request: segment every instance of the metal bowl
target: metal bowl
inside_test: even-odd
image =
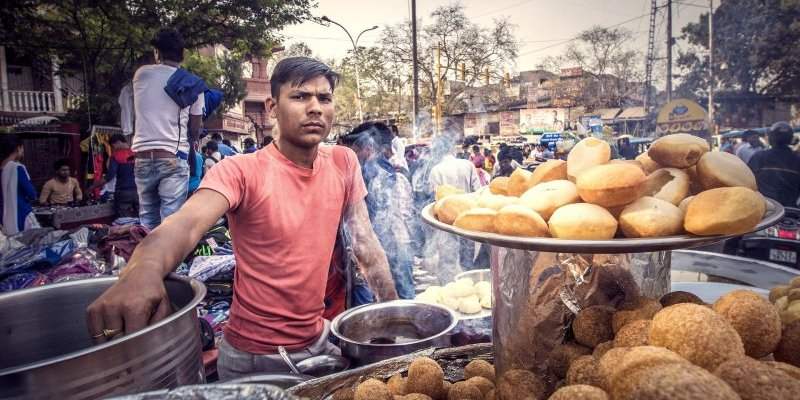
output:
[[[338,338],[343,355],[352,360],[355,366],[368,364],[431,347],[449,347],[451,343],[450,332],[457,326],[458,318],[454,312],[444,306],[409,300],[398,300],[387,302],[363,305],[349,310],[333,319],[331,333]]]
[[[37,399],[93,399],[200,383],[204,382],[199,326],[195,307],[205,296],[205,287],[199,282],[172,274],[164,281],[167,293],[176,310],[167,318],[144,329],[100,345],[94,345],[86,325],[86,307],[118,280],[114,277],[83,280],[6,293],[0,296],[0,399],[14,398]]]
[[[552,252],[605,254],[624,253],[651,252],[695,247],[712,244],[737,235],[719,236],[704,236],[680,235],[651,238],[625,238],[606,240],[580,240],[558,239],[547,237],[519,237],[467,230],[446,224],[436,219],[432,212],[433,204],[429,204],[421,212],[424,221],[435,228],[444,231],[475,241],[502,247],[525,250]],[[783,206],[774,200],[765,197],[767,203],[766,212],[762,220],[751,232],[761,230],[773,225],[782,219],[784,212]]]

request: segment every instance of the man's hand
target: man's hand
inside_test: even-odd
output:
[[[87,321],[89,332],[98,344],[104,342],[111,338],[103,335],[104,330],[127,334],[137,331],[168,316],[172,311],[161,274],[154,271],[141,268],[137,271],[133,271],[120,278],[118,282],[110,288],[99,298],[91,304],[87,310]]]
[[[384,251],[373,230],[371,225],[365,201],[361,200],[348,206],[343,219],[345,232],[352,240],[354,253],[362,272],[375,296],[377,301],[383,301],[394,300],[398,298],[395,286]]]
[[[229,205],[225,197],[217,192],[207,189],[200,189],[184,205],[178,212],[169,217],[143,240],[134,252],[118,281],[87,308],[87,323],[90,335],[100,343],[119,333],[132,333],[168,316],[172,311],[163,280],[197,244],[202,236],[228,209]],[[115,334],[103,336],[104,330]]]

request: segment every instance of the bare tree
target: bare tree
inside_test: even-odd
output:
[[[465,14],[463,5],[457,3],[436,8],[431,14],[432,23],[422,27],[419,37],[419,65],[422,106],[429,106],[435,103],[439,81],[459,80],[463,83],[449,86],[450,92],[444,104],[444,113],[450,113],[463,106],[463,99],[460,95],[468,88],[480,84],[484,78],[487,68],[491,77],[497,79],[502,77],[504,67],[518,55],[518,43],[514,35],[514,26],[506,19],[497,19],[489,29],[482,27],[468,20]],[[387,58],[408,69],[412,62],[410,21],[403,24],[384,28],[380,43]],[[437,50],[441,55],[441,73],[437,75],[435,64]],[[464,78],[459,74],[462,64],[466,73]]]

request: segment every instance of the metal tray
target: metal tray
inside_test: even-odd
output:
[[[446,224],[437,220],[432,212],[433,204],[429,204],[421,212],[424,221],[435,228],[475,241],[503,247],[525,250],[570,253],[584,253],[603,254],[649,252],[687,248],[708,245],[739,235],[717,236],[703,236],[681,235],[651,238],[641,238],[637,239],[623,238],[608,240],[579,240],[557,239],[546,237],[519,237],[467,230]],[[784,214],[784,209],[781,204],[766,197],[767,207],[763,220],[751,231],[758,231],[766,228],[780,221]]]

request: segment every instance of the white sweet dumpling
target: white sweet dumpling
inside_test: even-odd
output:
[[[479,297],[484,297],[484,293],[492,294],[491,293],[491,288],[492,290],[491,282],[485,281],[480,281],[475,284],[475,288],[479,295]]]
[[[461,278],[454,282],[457,284],[465,285],[469,286],[473,286],[475,285],[474,281],[470,278],[466,277],[467,278]]]
[[[439,298],[431,292],[429,292],[425,291],[425,292],[418,294],[415,298],[415,300],[428,303],[435,303],[433,304],[439,303]]]
[[[482,308],[491,309],[492,307],[492,298],[490,294],[489,296],[485,297],[481,297],[480,302],[480,304]]]
[[[441,296],[442,297],[444,292],[444,288],[440,286],[429,286],[423,293],[427,293],[431,296],[436,299],[437,302],[441,300]]]
[[[473,295],[467,297],[461,298],[459,303],[458,310],[459,311],[465,314],[475,314],[480,312],[482,308],[480,301],[478,297]]]
[[[447,296],[457,298],[466,297],[474,294],[475,292],[474,286],[472,285],[471,280],[467,281],[453,282],[447,284],[444,289],[444,296]]]
[[[458,310],[460,305],[460,299],[455,297],[447,296],[445,296],[441,298],[441,304],[453,310]]]

